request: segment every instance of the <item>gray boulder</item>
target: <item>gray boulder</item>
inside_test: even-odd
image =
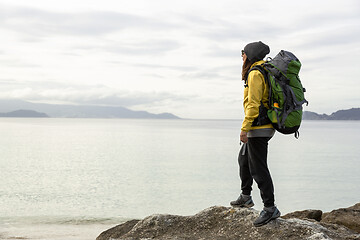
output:
[[[281,217],[284,219],[288,219],[295,218],[306,220],[312,220],[321,221],[322,217],[322,211],[320,210],[305,210],[301,211],[297,211],[290,213],[287,214]]]
[[[350,229],[359,233],[360,233],[360,203],[355,204],[355,205],[348,208],[342,208],[326,213],[323,214],[321,222],[324,223],[328,223],[341,225],[345,226]]]
[[[236,239],[240,240],[277,239],[301,240],[305,239],[314,240],[327,239],[351,240],[360,239],[360,234],[354,232],[343,226],[327,223],[323,225],[314,221],[303,220],[295,218],[287,219],[279,218],[261,227],[253,227],[253,221],[258,217],[259,212],[253,209],[241,209],[219,206],[214,206],[200,212],[194,216],[160,215],[152,215],[141,220],[134,220],[119,225],[100,234],[96,240],[131,240],[160,239],[185,240],[204,239],[225,240]]]

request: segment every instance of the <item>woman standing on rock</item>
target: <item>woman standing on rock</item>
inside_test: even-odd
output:
[[[263,59],[270,51],[269,47],[260,41],[247,44],[242,52],[243,62],[242,78],[245,82],[244,97],[243,101],[245,116],[241,129],[240,139],[243,144],[239,154],[238,161],[240,169],[241,188],[242,192],[237,200],[230,202],[231,206],[236,207],[252,207],[254,204],[252,200],[251,195],[253,180],[255,180],[259,188],[264,205],[259,217],[254,222],[254,226],[262,226],[270,221],[279,217],[280,213],[274,203],[274,189],[272,179],[267,164],[268,142],[273,136],[275,131],[266,114],[268,107],[268,101],[269,91],[268,86],[262,73],[258,70],[252,68],[265,62]]]

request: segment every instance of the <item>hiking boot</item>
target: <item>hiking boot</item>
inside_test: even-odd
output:
[[[277,208],[278,207],[274,207],[274,211],[270,211],[265,208],[261,211],[260,215],[254,222],[254,226],[257,227],[262,226],[266,224],[272,220],[277,218],[280,217],[281,213],[280,212]]]
[[[249,196],[241,194],[238,198],[237,200],[229,202],[231,203],[229,204],[233,207],[244,207],[249,208],[255,205],[254,204],[254,203],[251,197],[252,196]]]

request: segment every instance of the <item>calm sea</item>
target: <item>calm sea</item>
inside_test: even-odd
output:
[[[229,206],[229,201],[236,199],[239,193],[239,183],[237,159],[239,148],[239,136],[241,121],[207,120],[137,120],[103,119],[22,119],[0,118],[0,239],[58,239],[77,240],[94,239],[103,231],[130,218],[141,218],[156,213],[191,215],[213,205]],[[269,143],[269,163],[275,186],[276,202],[283,214],[291,211],[307,209],[319,209],[327,211],[337,208],[350,206],[360,201],[360,121],[304,121],[300,131],[300,138],[278,134]],[[262,206],[258,190],[255,184],[253,195],[256,209],[260,210]]]

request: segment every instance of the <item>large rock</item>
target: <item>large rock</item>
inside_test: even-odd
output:
[[[153,215],[139,221],[135,220],[117,226],[104,232],[98,236],[97,240],[108,240],[119,239],[123,240],[150,239],[170,239],[174,240],[213,239],[219,240],[236,239],[240,240],[265,239],[282,239],[297,240],[310,239],[314,240],[327,239],[351,240],[360,239],[360,235],[340,225],[330,224],[321,225],[321,223],[293,218],[291,219],[285,219],[279,218],[261,227],[254,227],[253,222],[259,215],[258,211],[251,209],[239,209],[227,207],[215,206],[204,210],[197,214],[192,216],[160,215]]]
[[[306,220],[311,220],[321,221],[322,217],[322,211],[320,210],[305,210],[301,211],[297,211],[290,213],[287,214],[281,217],[284,219],[288,219],[295,218]]]
[[[360,233],[360,203],[358,203],[353,206],[348,208],[342,208],[326,213],[323,214],[321,222],[324,223],[328,223],[341,225],[345,226],[350,229]]]

